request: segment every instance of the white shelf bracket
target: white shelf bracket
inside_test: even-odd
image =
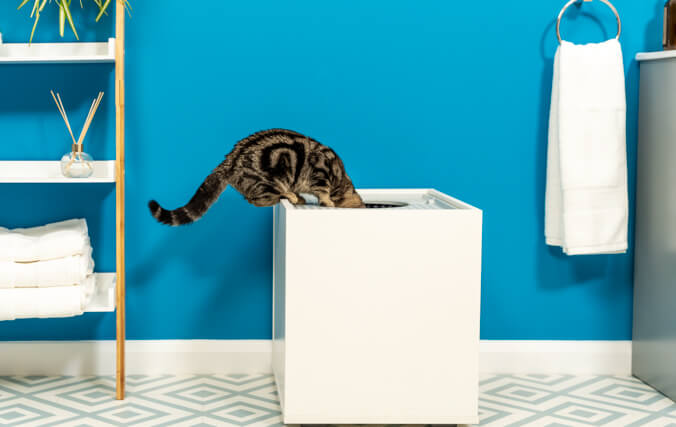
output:
[[[108,54],[109,56],[114,58],[115,56],[115,50],[116,42],[115,38],[109,38],[108,43]],[[1,33],[0,36],[0,43],[2,42],[1,39]]]

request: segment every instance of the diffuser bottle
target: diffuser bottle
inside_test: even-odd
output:
[[[60,165],[62,173],[65,177],[74,178],[85,178],[91,176],[94,171],[94,163],[92,157],[83,151],[83,142],[93,119],[103,97],[104,93],[100,91],[97,97],[92,103],[84,126],[81,132],[78,140],[76,140],[69,122],[64,105],[59,94],[55,94],[51,91],[52,96],[63,119],[73,142],[71,151],[67,153],[62,157]]]
[[[663,39],[663,49],[668,50],[676,49],[676,0],[668,0],[664,7]]]
[[[92,157],[88,154],[82,151],[82,144],[73,144],[71,152],[65,154],[61,160],[61,170],[63,175],[70,178],[87,178],[93,174],[94,166]]]

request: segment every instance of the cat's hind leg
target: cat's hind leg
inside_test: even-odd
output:
[[[256,207],[270,207],[275,205],[279,203],[279,198],[274,199],[272,198],[259,198],[255,199],[247,200]]]
[[[247,201],[255,206],[260,207],[269,207],[278,204],[281,198],[279,195],[272,193],[263,194],[253,197],[247,197]]]
[[[258,207],[269,207],[278,204],[281,198],[281,192],[272,184],[261,180],[260,182],[257,182],[251,186],[244,192],[242,192],[248,202]]]

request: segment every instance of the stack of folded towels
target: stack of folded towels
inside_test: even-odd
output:
[[[95,290],[94,265],[87,225],[85,219],[74,219],[33,228],[9,230],[0,226],[0,321],[27,318],[69,317],[83,314],[86,306],[91,300]]]

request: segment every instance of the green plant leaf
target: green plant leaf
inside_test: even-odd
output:
[[[60,4],[59,7],[59,26],[60,36],[64,38],[65,28],[65,19],[66,21],[65,12],[62,4]]]
[[[68,22],[77,40],[79,40],[79,38],[72,16],[69,5],[70,1],[71,0],[62,0],[62,4],[64,5],[64,11]]]
[[[70,7],[73,0],[55,0],[54,2],[59,8],[59,32],[61,37],[64,37],[65,29],[65,22],[68,22],[77,40],[79,40],[79,38],[71,11]],[[45,8],[48,3],[52,3],[52,0],[34,0],[30,16],[34,21],[31,32],[29,44],[32,43],[40,18],[40,14]],[[107,11],[111,2],[110,0],[93,0],[99,10],[96,20],[97,23],[103,15],[108,15]],[[133,9],[129,0],[118,0],[123,4],[128,15],[131,17],[131,12]],[[28,4],[32,0],[21,0],[17,8],[18,11]],[[79,0],[81,8],[85,8],[83,0]]]
[[[110,3],[110,0],[105,0],[105,2],[101,8],[101,9],[95,21],[98,22],[103,15],[107,9]]]
[[[35,2],[32,9],[30,17],[33,18],[35,14],[39,9],[39,1],[41,0],[35,0]]]
[[[101,11],[103,7],[101,0],[93,0],[95,4],[99,7],[99,11]],[[108,15],[107,11],[104,10],[104,15]]]
[[[29,43],[29,45],[33,43],[32,42],[34,35],[36,29],[40,18],[40,15],[39,8],[36,13],[35,21],[31,32]],[[39,2],[39,0],[36,0],[36,6]]]

